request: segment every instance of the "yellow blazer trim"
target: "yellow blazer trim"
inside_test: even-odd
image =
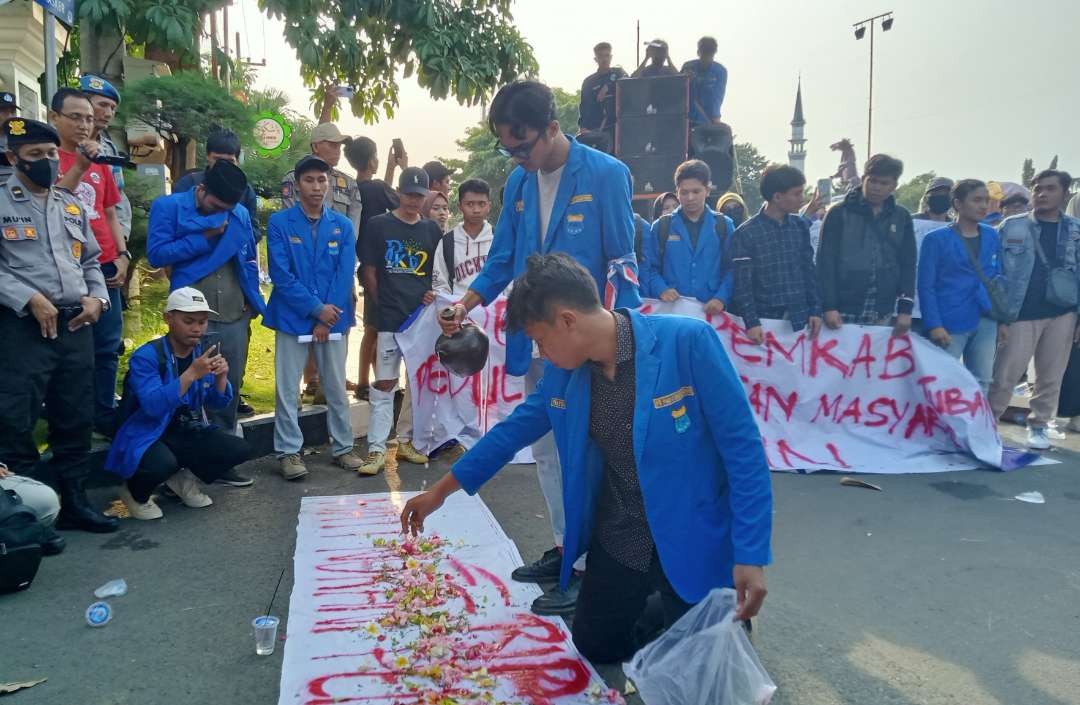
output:
[[[572,197],[570,201],[570,206],[578,203],[592,202],[594,197],[590,194],[580,194]]]
[[[692,386],[685,386],[672,393],[659,397],[653,399],[654,408],[659,409],[671,406],[681,401],[685,398],[690,396],[694,396],[695,392]]]
[[[564,399],[560,398],[552,397],[550,401],[550,406],[554,408],[566,409],[566,403]]]

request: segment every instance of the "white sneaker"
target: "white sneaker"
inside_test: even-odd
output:
[[[1050,448],[1051,444],[1045,427],[1029,427],[1027,433],[1027,443],[1028,447],[1034,450],[1046,450]]]
[[[179,498],[185,505],[191,508],[201,508],[209,506],[213,503],[211,498],[202,492],[198,480],[187,468],[180,470],[164,482]]]
[[[1057,419],[1051,420],[1046,428],[1047,436],[1050,440],[1066,440],[1066,433],[1058,428]]]
[[[119,496],[127,508],[129,515],[135,519],[144,520],[151,520],[163,518],[163,513],[152,497],[145,503],[140,503],[135,500],[126,486],[126,484],[122,484],[119,491]]]

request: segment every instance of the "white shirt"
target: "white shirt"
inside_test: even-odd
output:
[[[467,234],[461,224],[453,228],[454,256],[453,260],[455,269],[452,286],[447,272],[442,239],[437,246],[433,258],[433,290],[450,296],[455,292],[464,292],[478,275],[486,260],[493,238],[493,231],[491,225],[485,222],[481,232],[474,237]]]
[[[539,240],[542,244],[547,233],[559,184],[565,167],[565,164],[552,172],[538,171],[539,206],[540,212],[540,225]]]

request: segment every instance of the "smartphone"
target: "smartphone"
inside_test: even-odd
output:
[[[207,332],[202,337],[200,342],[204,353],[214,347],[218,348],[214,354],[215,356],[220,354],[220,333],[214,332]]]
[[[819,200],[823,205],[828,205],[831,199],[831,193],[832,181],[828,178],[823,178],[818,180],[817,185]]]
[[[400,138],[394,138],[392,141],[392,147],[394,151],[395,157],[400,157],[405,154],[403,142]]]

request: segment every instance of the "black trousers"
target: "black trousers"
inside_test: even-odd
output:
[[[665,575],[655,552],[649,571],[643,573],[624,566],[609,554],[596,540],[589,547],[586,572],[583,576],[572,629],[574,643],[582,655],[596,663],[614,663],[626,660],[655,636],[661,623],[664,628],[668,628],[692,607],[677,595]],[[650,596],[658,592],[662,617],[654,627],[649,626],[650,616],[645,609]]]
[[[44,403],[49,425],[48,444],[52,452],[51,467],[53,477],[63,480],[75,480],[88,474],[94,406],[94,343],[92,327],[87,326],[71,333],[66,326],[78,311],[62,310],[58,320],[58,337],[54,341],[42,337],[39,322],[31,315],[20,318],[9,308],[0,306],[0,458],[16,475],[39,476],[39,454],[32,436]]]
[[[133,498],[140,503],[146,502],[155,488],[184,467],[205,483],[211,483],[227,471],[250,458],[251,448],[244,439],[231,435],[219,428],[209,427],[199,429],[183,430],[170,426],[162,436],[146,450],[134,475],[127,480],[127,487]]]

